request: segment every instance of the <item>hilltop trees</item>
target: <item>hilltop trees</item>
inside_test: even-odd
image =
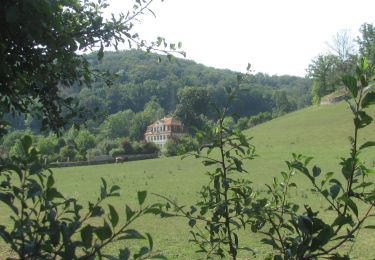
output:
[[[360,54],[368,59],[370,68],[374,68],[375,64],[375,29],[373,25],[371,24],[366,23],[361,26],[360,31],[361,35],[358,37],[357,42],[359,46],[359,50]]]
[[[318,105],[320,102],[320,98],[336,90],[340,83],[339,61],[337,56],[333,55],[320,55],[312,61],[307,70],[309,77],[313,79],[312,91],[313,103]]]
[[[312,99],[313,103],[318,104],[320,101],[321,97],[333,92],[336,90],[344,87],[339,80],[344,74],[351,74],[355,72],[355,66],[358,60],[358,56],[366,57],[368,61],[371,70],[375,64],[375,30],[372,24],[364,23],[359,30],[360,34],[356,40],[351,37],[348,30],[342,30],[337,33],[333,39],[332,43],[328,45],[330,51],[326,54],[321,54],[314,58],[307,69],[307,76],[313,80],[311,91]]]

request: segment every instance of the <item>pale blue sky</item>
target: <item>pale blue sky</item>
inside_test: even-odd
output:
[[[367,0],[257,0],[168,0],[162,1],[157,0],[150,6],[156,15],[156,19],[150,14],[143,17],[141,23],[137,25],[140,36],[151,41],[161,35],[171,42],[181,41],[188,58],[212,67],[229,69],[244,72],[248,62],[252,64],[252,69],[256,72],[281,75],[286,74],[304,76],[305,70],[312,59],[319,54],[328,51],[327,42],[331,42],[337,32],[344,29],[350,30],[353,37],[357,36],[360,25],[366,22],[375,24],[375,0]],[[112,12],[126,11],[129,0],[108,0]]]

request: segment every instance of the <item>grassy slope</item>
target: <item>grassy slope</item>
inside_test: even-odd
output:
[[[272,181],[272,177],[278,175],[280,171],[285,169],[284,161],[290,158],[292,152],[315,156],[314,162],[323,168],[323,172],[339,170],[338,164],[340,158],[348,153],[348,144],[347,137],[351,134],[352,126],[351,115],[344,102],[333,105],[307,108],[276,119],[248,130],[244,133],[250,136],[254,136],[253,142],[257,148],[258,158],[245,164],[250,173],[249,177],[253,180],[258,189],[263,189],[263,184]],[[182,160],[178,157],[173,157],[111,165],[90,166],[60,169],[55,169],[55,174],[59,188],[67,195],[77,197],[82,200],[94,200],[99,191],[100,177],[104,177],[112,184],[119,184],[122,188],[121,199],[112,202],[119,208],[124,208],[125,203],[132,204],[136,199],[136,191],[145,189],[151,192],[161,194],[169,197],[184,205],[190,205],[196,201],[198,190],[208,180],[204,173],[206,171],[196,159],[190,158]],[[160,248],[171,259],[193,259],[198,257],[194,253],[195,246],[188,244],[189,232],[186,221],[182,219],[171,219],[163,220],[151,217],[138,222],[137,227],[153,234],[156,248]],[[313,195],[304,189],[307,185],[306,179],[300,176],[297,178],[300,188],[295,194],[303,199],[307,199],[319,209],[323,206],[321,201],[315,199]],[[242,236],[245,242],[261,254],[269,250],[257,241],[258,237],[250,233]],[[375,258],[375,253],[368,250],[363,255],[364,242],[356,243],[352,254],[362,259]],[[370,139],[375,139],[374,133],[375,127],[371,125],[363,134]],[[375,241],[367,232],[361,230],[360,241]],[[365,156],[370,164],[374,158],[373,151],[369,150]],[[159,200],[154,196],[150,195],[147,201],[152,202]],[[6,216],[2,215],[0,221],[6,221]],[[108,250],[115,250],[115,246]],[[374,115],[374,109],[370,114]]]

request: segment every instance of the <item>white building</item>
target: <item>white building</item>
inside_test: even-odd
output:
[[[167,141],[168,140],[174,137],[179,137],[187,134],[186,133],[185,130],[181,122],[171,117],[165,117],[161,119],[148,126],[145,134],[145,140],[148,142],[152,142],[158,145],[161,149],[162,150],[164,146],[164,145]]]

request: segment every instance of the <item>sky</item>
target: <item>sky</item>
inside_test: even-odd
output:
[[[208,66],[242,72],[246,71],[249,62],[254,73],[260,72],[272,75],[287,75],[305,76],[307,68],[313,58],[328,51],[328,43],[332,43],[334,35],[341,30],[349,30],[353,38],[358,36],[360,27],[364,22],[375,24],[375,0],[369,0],[206,0],[154,0],[150,7],[155,14],[156,18],[150,13],[146,13],[135,26],[141,38],[151,41],[162,35],[169,42],[182,42],[182,48],[187,54],[186,58]],[[106,0],[110,5],[109,11],[115,13],[122,12],[126,13],[130,0]]]

